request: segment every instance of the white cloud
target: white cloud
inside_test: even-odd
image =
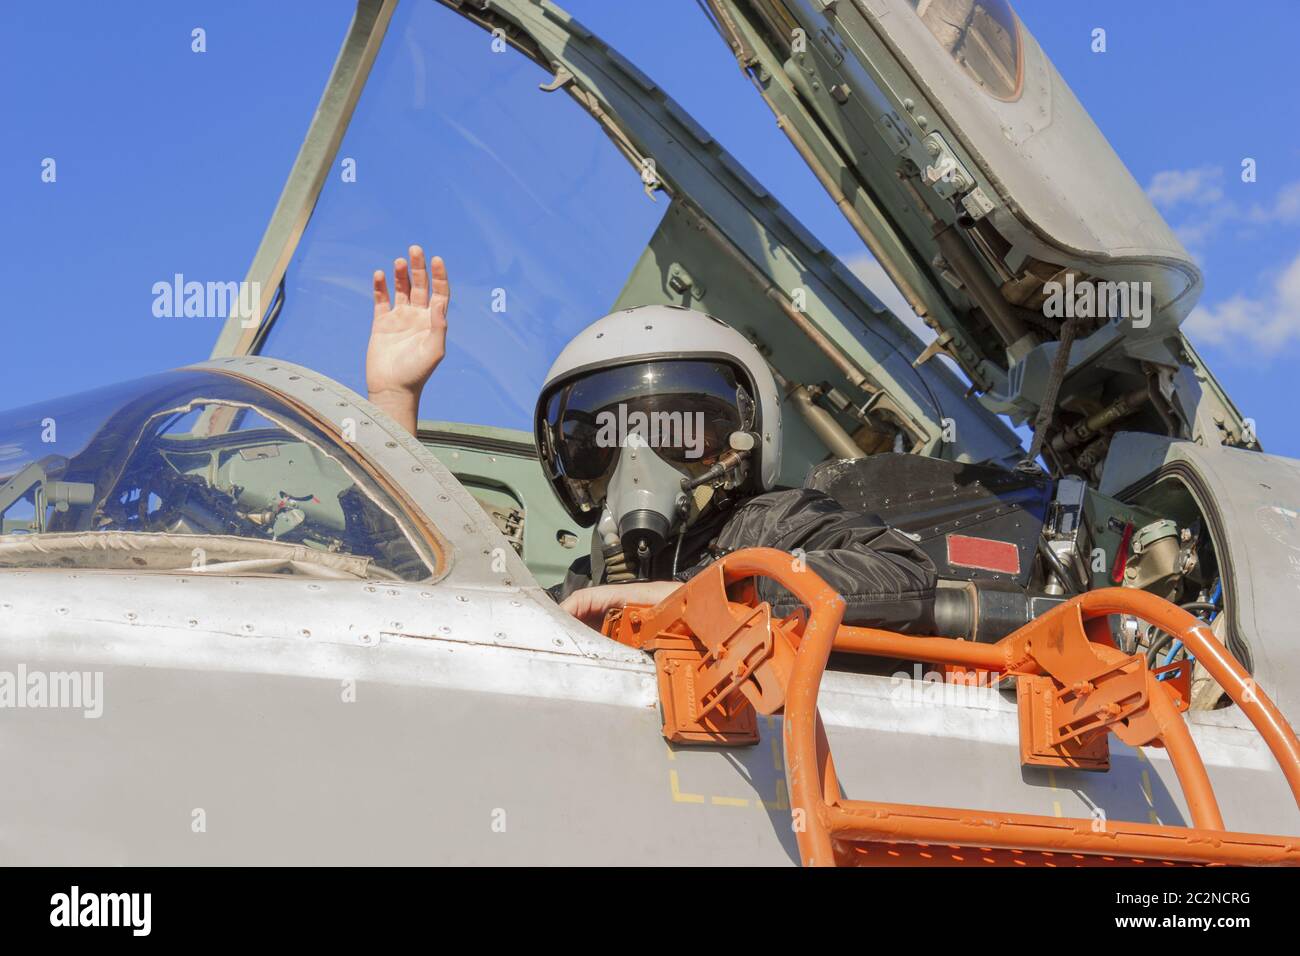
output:
[[[1156,173],[1145,190],[1150,199],[1170,217],[1175,209],[1180,215],[1180,221],[1173,228],[1180,241],[1200,260],[1202,247],[1225,227],[1235,224],[1248,228],[1255,225],[1300,224],[1300,180],[1290,182],[1279,188],[1266,203],[1255,202],[1245,208],[1224,194],[1225,174],[1221,167],[1205,166],[1183,170],[1167,170]],[[1261,187],[1249,183],[1251,190]]]
[[[1146,190],[1147,194],[1157,206],[1169,208],[1185,202],[1197,205],[1207,205],[1220,202],[1223,198],[1222,180],[1224,171],[1220,167],[1206,166],[1184,170],[1167,170],[1156,173]]]
[[[1295,181],[1281,188],[1274,198],[1271,206],[1252,205],[1246,217],[1253,223],[1291,223],[1300,222],[1300,181]]]
[[[1209,344],[1244,357],[1255,358],[1271,358],[1279,349],[1300,341],[1300,255],[1296,255],[1273,280],[1271,287],[1260,297],[1252,297],[1239,294],[1212,306],[1197,306],[1183,324],[1183,329],[1196,344]]]

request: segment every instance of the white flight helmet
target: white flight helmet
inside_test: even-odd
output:
[[[659,544],[684,520],[686,479],[712,479],[741,452],[746,485],[756,493],[772,489],[778,477],[781,445],[781,398],[769,367],[756,348],[741,334],[713,316],[676,306],[652,305],[618,311],[589,325],[564,348],[549,371],[536,408],[535,433],[544,471],[569,514],[583,527],[609,520],[611,532],[627,540],[629,529]]]

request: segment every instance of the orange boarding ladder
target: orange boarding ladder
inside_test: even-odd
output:
[[[653,608],[630,606],[607,616],[603,632],[623,643],[655,653],[666,739],[680,744],[741,745],[758,742],[756,714],[784,714],[785,769],[800,854],[805,865],[895,865],[1300,864],[1300,838],[1227,831],[1200,753],[1181,714],[1187,708],[1190,667],[1187,660],[1150,671],[1141,655],[1127,655],[1113,644],[1107,619],[1110,614],[1130,613],[1180,639],[1250,720],[1276,758],[1300,807],[1300,741],[1278,709],[1199,619],[1148,592],[1114,587],[1074,597],[993,645],[842,625],[844,600],[813,571],[796,569],[788,553],[759,547],[725,555]],[[1110,733],[1132,747],[1161,746],[1167,750],[1190,810],[1191,827],[1055,817],[844,799],[816,702],[831,650],[923,662],[1016,678],[1022,764],[1106,770]],[[778,621],[758,598],[754,578],[770,577],[809,609]]]

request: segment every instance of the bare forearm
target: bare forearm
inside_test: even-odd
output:
[[[371,392],[369,396],[370,401],[381,409],[412,435],[416,435],[417,429],[419,394],[405,391],[387,391],[383,392]]]

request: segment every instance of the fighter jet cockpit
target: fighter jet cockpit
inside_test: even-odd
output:
[[[1006,0],[698,0],[717,64],[633,61],[608,41],[678,26],[673,17],[592,1],[575,20],[558,0],[358,0],[313,114],[291,119],[304,134],[243,275],[157,284],[206,344],[176,370],[0,415],[0,651],[53,672],[107,673],[113,719],[74,735],[75,720],[23,708],[6,751],[23,786],[0,793],[4,853],[57,844],[69,859],[104,862],[602,862],[935,864],[1044,862],[1297,863],[1294,810],[1300,795],[1300,748],[1281,713],[1300,713],[1300,663],[1292,605],[1300,575],[1300,463],[1269,452],[1182,332],[1203,285],[1197,265]],[[213,814],[210,837],[189,826],[198,802]],[[668,90],[690,94],[707,129]],[[1237,815],[1226,830],[1213,789]]]
[[[597,317],[622,309],[671,306],[710,316],[738,332],[770,368],[784,413],[776,488],[815,488],[914,537],[947,580],[1009,588],[1018,624],[1073,594],[1121,583],[1195,607],[1245,663],[1251,659],[1245,619],[1230,610],[1252,599],[1231,569],[1228,506],[1271,507],[1223,491],[1255,467],[1253,433],[1177,328],[1199,292],[1199,272],[1006,2],[889,0],[872,19],[845,5],[835,20],[852,45],[837,45],[790,19],[782,3],[710,1],[710,18],[788,137],[802,186],[781,192],[835,204],[843,232],[826,245],[657,84],[587,27],[548,3],[362,2],[244,282],[258,309],[226,318],[210,357],[292,363],[364,395],[372,274],[416,241],[446,261],[453,290],[446,357],[422,394],[416,436],[480,506],[541,587],[559,584],[574,561],[602,549],[601,539],[559,502],[541,465],[531,420],[548,368],[566,342]],[[431,530],[370,473],[337,419],[314,423],[276,397],[194,370],[148,380],[0,430],[1,560],[12,566],[190,567],[423,580],[438,566]],[[899,317],[845,263],[868,252],[915,313]],[[1122,301],[1132,314],[1054,315],[1047,302],[1051,286],[1088,291],[1073,304]],[[1170,663],[1161,635],[1134,622],[1123,645]],[[1079,204],[1100,181],[1121,204]],[[44,416],[58,429],[57,445],[37,442]],[[1210,683],[1204,706],[1223,700]]]
[[[538,466],[531,418],[547,370],[565,343],[595,318],[617,309],[662,303],[708,313],[735,327],[767,357],[792,405],[783,432],[781,486],[797,487],[827,454],[916,453],[969,461],[1016,461],[1021,441],[1003,420],[965,400],[968,383],[941,358],[918,369],[911,362],[924,347],[857,277],[676,104],[612,50],[554,11],[538,10],[551,42],[576,54],[579,37],[587,76],[560,65],[526,36],[431,2],[398,5],[384,35],[317,196],[292,247],[278,247],[280,222],[271,223],[256,261],[288,263],[259,275],[268,311],[260,324],[231,320],[213,355],[255,353],[307,366],[365,395],[364,356],[369,328],[369,274],[415,240],[446,260],[454,289],[447,356],[426,389],[420,409],[420,438],[476,497],[544,586],[553,585],[591,544],[591,534],[567,517]]]
[[[134,570],[207,574],[289,574],[313,577],[417,581],[433,573],[409,520],[349,448],[300,411],[252,384],[210,372],[186,371],[164,374],[6,414],[0,422],[0,567]]]

